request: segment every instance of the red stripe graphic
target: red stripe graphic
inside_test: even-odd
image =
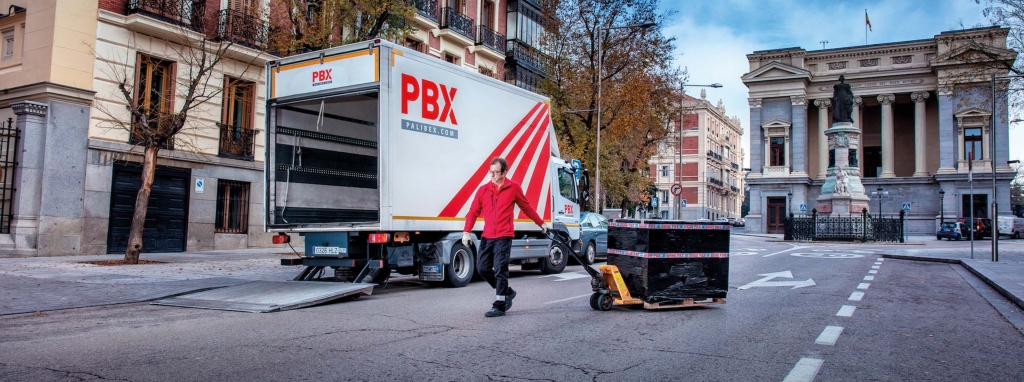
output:
[[[545,208],[543,212],[543,218],[546,222],[551,220],[551,216],[552,206],[548,206],[548,208]],[[553,200],[551,196],[551,190],[549,187],[547,194],[546,203],[553,203]]]
[[[549,168],[550,156],[550,136],[544,134],[545,138],[540,149],[540,156],[534,166],[534,171],[525,197],[533,203],[535,209],[539,204],[540,196],[544,182],[544,178],[547,174],[547,169]],[[546,132],[549,119],[545,119],[543,128]],[[521,211],[520,218],[525,218],[525,215]]]
[[[521,184],[521,186],[526,187],[525,178],[525,173],[529,166],[522,163],[520,155],[524,148],[530,148],[533,144],[527,145],[527,141],[536,141],[541,134],[543,134],[544,128],[537,129],[542,120],[546,120],[548,114],[546,113],[547,107],[537,114],[526,133],[523,134],[516,142],[509,154],[505,159],[510,165],[509,178]],[[524,157],[528,160],[533,157],[529,153]]]
[[[531,118],[544,104],[539,101],[501,142],[484,162],[480,166],[466,183],[440,213],[437,217],[456,217],[459,212],[468,202],[478,185],[472,180],[483,178],[489,170],[489,162],[490,158],[500,155]]]

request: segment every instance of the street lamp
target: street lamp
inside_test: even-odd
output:
[[[596,161],[596,174],[594,212],[600,213],[599,205],[603,205],[600,189],[601,182],[600,179],[600,166],[601,108],[603,61],[602,32],[617,29],[646,29],[657,25],[656,23],[648,22],[649,23],[621,26],[603,27],[599,29],[597,36],[598,60],[598,71],[597,75],[598,79],[597,110],[597,122]]]
[[[996,141],[995,120],[997,115],[996,110],[996,99],[995,84],[997,79],[1005,79],[1020,78],[1024,76],[1020,75],[1009,75],[999,76],[993,75],[991,82],[991,101],[990,136],[990,145],[992,176],[992,217],[993,225],[992,242],[992,262],[998,262],[998,240],[999,236],[998,229],[998,211],[997,192],[996,169],[997,158],[996,153]]]
[[[788,197],[787,214],[787,218],[788,216],[788,214],[792,212],[792,199],[793,195],[792,191],[788,191],[787,195]]]
[[[945,191],[940,189],[939,196],[940,194],[940,229],[941,227],[941,223],[944,223],[944,197]]]
[[[878,217],[881,218],[882,206],[882,200],[884,196],[888,196],[889,192],[887,191],[883,191],[883,187],[879,186],[876,191],[872,192],[872,195],[878,197],[879,208],[878,209]]]
[[[719,83],[715,83],[708,85],[685,84],[680,81],[680,101],[678,110],[679,112],[679,121],[677,134],[677,157],[676,184],[681,184],[682,154],[682,133],[684,114],[683,102],[685,97],[684,92],[684,86],[699,87],[721,88],[723,85]],[[676,196],[676,219],[681,219],[681,194]]]

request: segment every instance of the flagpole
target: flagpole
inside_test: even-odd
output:
[[[868,43],[868,21],[866,10],[865,8],[865,45],[869,44]]]

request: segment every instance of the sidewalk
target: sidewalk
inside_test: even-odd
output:
[[[280,259],[296,256],[289,248],[264,248],[241,250],[151,254],[143,254],[140,259],[164,262],[159,264],[120,266],[100,266],[82,263],[88,261],[123,259],[123,255],[16,258],[0,258],[0,315],[4,315],[147,301],[199,290],[235,285],[256,280],[290,280],[300,272],[299,267],[281,266]]]
[[[999,262],[991,262],[991,240],[987,239],[974,242],[974,259],[971,258],[970,241],[951,242],[937,240],[933,237],[923,236],[914,236],[912,241],[921,243],[924,248],[894,248],[886,251],[883,257],[896,259],[941,262],[959,264],[991,286],[1024,310],[1024,240],[1012,240],[1004,238],[999,240]]]

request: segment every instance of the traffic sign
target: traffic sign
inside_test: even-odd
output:
[[[658,208],[659,204],[659,200],[658,197],[652,197],[651,200],[651,207],[654,208]]]
[[[802,213],[806,213],[807,211],[807,205],[805,204],[800,204],[799,208]]]
[[[681,207],[683,208],[687,207],[687,200],[685,199],[681,199]]]
[[[913,202],[904,202],[902,205],[902,210],[907,212],[911,211],[912,203]]]
[[[680,184],[673,184],[670,189],[671,193],[676,196],[679,196],[681,193],[682,189]]]
[[[582,165],[581,161],[577,159],[573,159],[571,162],[571,165],[574,170],[574,174],[576,179],[579,180],[581,176],[581,171]]]

